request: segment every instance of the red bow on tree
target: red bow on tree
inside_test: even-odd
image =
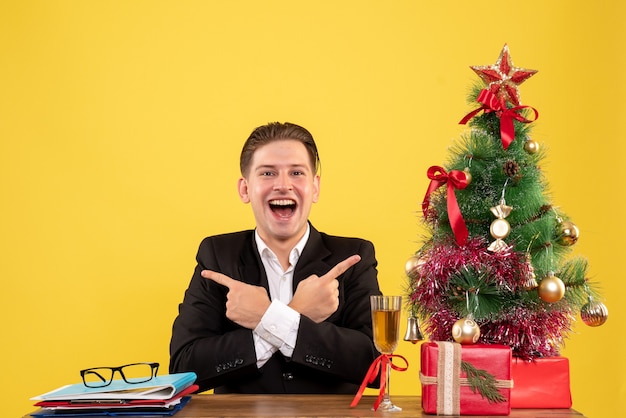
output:
[[[496,95],[487,89],[483,89],[476,100],[483,105],[467,115],[458,123],[465,124],[482,110],[486,113],[495,112],[500,119],[500,134],[503,147],[505,151],[515,138],[514,124],[513,119],[523,123],[530,123],[538,118],[538,111],[530,106],[516,106],[512,108],[507,108],[504,99],[499,100]],[[525,108],[529,108],[533,110],[535,117],[531,120],[525,118],[517,112]]]
[[[463,246],[467,242],[468,232],[456,199],[455,189],[465,189],[469,183],[465,172],[458,170],[452,170],[448,174],[441,166],[431,166],[427,172],[427,177],[431,180],[422,204],[424,218],[429,218],[430,194],[441,186],[447,183],[447,208],[450,224],[458,244]]]

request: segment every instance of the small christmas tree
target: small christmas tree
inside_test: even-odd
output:
[[[521,105],[518,86],[537,71],[514,67],[506,44],[494,65],[471,67],[484,82],[474,87],[469,100],[476,109],[461,120],[471,128],[453,147],[446,167],[434,166],[427,171],[430,182],[422,207],[428,234],[418,252],[407,261],[409,307],[412,315],[422,320],[424,332],[433,340],[453,340],[463,343],[505,344],[511,347],[515,357],[530,359],[558,355],[577,313],[588,326],[604,324],[608,315],[606,307],[599,301],[597,292],[587,279],[587,259],[568,256],[579,237],[578,227],[548,198],[546,181],[540,168],[544,153],[530,135],[531,124],[539,115],[534,108]]]

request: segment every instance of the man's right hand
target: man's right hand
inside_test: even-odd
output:
[[[213,281],[228,288],[226,307],[226,317],[241,326],[250,329],[255,329],[258,324],[271,303],[267,292],[265,288],[259,286],[255,286],[235,280],[228,276],[211,270],[203,270],[200,275],[205,278]]]
[[[317,323],[322,322],[329,317],[337,310],[339,302],[338,296],[339,294],[337,277],[344,273],[347,269],[358,263],[362,258],[358,255],[353,255],[334,266],[329,272],[322,276],[312,275],[300,282],[294,294],[289,306],[301,314],[306,316]]]

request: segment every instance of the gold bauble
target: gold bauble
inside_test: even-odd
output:
[[[524,143],[524,149],[527,153],[532,154],[536,154],[539,150],[539,145],[537,141],[530,139]]]
[[[405,266],[405,271],[408,276],[415,279],[420,276],[420,271],[423,265],[425,264],[426,260],[422,257],[416,255],[411,257],[406,261]]]
[[[462,171],[465,173],[466,177],[466,181],[468,185],[471,184],[472,180],[472,176],[470,171],[468,167],[467,167]]]
[[[608,318],[608,309],[604,304],[600,302],[594,301],[590,299],[590,301],[582,307],[580,312],[581,318],[584,323],[589,326],[594,327],[600,326],[604,324]]]
[[[562,280],[556,276],[551,274],[544,278],[543,278],[539,284],[538,289],[539,297],[544,301],[549,303],[553,303],[558,301],[562,299],[565,293],[565,286]]]
[[[464,344],[475,344],[478,340],[480,336],[480,329],[477,323],[473,319],[466,317],[467,318],[462,318],[455,322],[452,328],[452,336],[457,343]]]
[[[557,242],[562,245],[566,246],[570,246],[576,243],[579,237],[579,230],[577,226],[573,223],[569,221],[563,221],[558,224],[557,229]]]
[[[496,219],[491,223],[490,228],[490,233],[493,238],[497,239],[501,239],[505,238],[509,235],[511,228],[509,222],[502,218],[500,219]]]

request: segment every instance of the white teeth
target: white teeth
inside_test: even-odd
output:
[[[295,205],[295,201],[288,199],[278,199],[276,200],[272,200],[269,202],[271,205],[280,206],[286,206]]]

